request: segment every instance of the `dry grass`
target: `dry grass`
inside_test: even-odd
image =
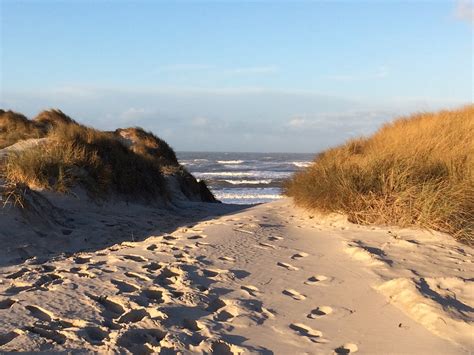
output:
[[[0,110],[0,149],[8,146],[20,140],[31,138],[39,138],[44,136],[45,132],[44,128],[33,121],[28,120],[24,115],[11,111],[6,111]]]
[[[294,176],[285,186],[286,194],[293,196],[297,204],[325,212],[339,212],[347,214],[352,222],[367,224],[393,224],[401,226],[416,226],[433,229],[449,233],[458,239],[468,243],[474,243],[474,104],[457,110],[418,114],[397,120],[384,126],[373,136],[350,141],[343,145],[326,151],[319,155],[310,167]]]
[[[2,113],[1,122],[5,122],[6,129],[0,136],[3,141],[13,143],[21,139],[37,137],[49,137],[48,143],[33,149],[28,149],[18,154],[11,154],[2,165],[1,174],[8,184],[17,185],[26,185],[30,187],[66,192],[78,183],[97,196],[104,196],[110,192],[151,199],[160,196],[166,196],[166,187],[161,171],[162,159],[149,155],[139,154],[127,148],[114,132],[103,132],[80,125],[60,111],[52,110],[43,112],[33,120],[27,120],[24,116],[14,113]]]

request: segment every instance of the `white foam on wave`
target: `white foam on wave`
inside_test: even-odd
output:
[[[227,176],[243,177],[248,176],[254,176],[254,172],[197,172],[193,174],[197,177],[205,177],[222,176],[224,177]]]
[[[243,160],[217,160],[217,163],[222,164],[227,164],[231,165],[236,164],[240,164],[244,162]]]
[[[220,200],[225,203],[244,204],[252,204],[269,202],[277,200],[282,198],[281,193],[281,189],[277,187],[241,188],[242,187],[234,187],[230,188],[226,188],[221,190],[214,190],[213,192],[218,200]]]
[[[208,172],[196,172],[192,174],[199,178],[215,178],[224,177],[222,178],[229,177],[251,177],[265,179],[273,178],[271,179],[283,178],[281,179],[291,176],[292,172],[263,171],[252,171],[230,171]]]
[[[254,194],[246,193],[248,194],[234,193],[225,192],[227,193],[221,193],[215,192],[215,194],[216,198],[220,200],[223,199],[230,200],[228,199],[234,200],[238,199],[247,200],[259,200],[263,199],[268,200],[275,200],[283,198],[283,196],[279,194]]]
[[[248,184],[253,185],[266,184],[270,184],[272,181],[272,179],[263,179],[261,180],[224,180],[224,181],[233,185],[237,185]]]
[[[304,168],[309,166],[313,163],[309,161],[304,161],[306,162],[293,162],[291,163],[297,167]]]

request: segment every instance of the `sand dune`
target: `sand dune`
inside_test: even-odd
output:
[[[46,351],[76,350],[101,352],[114,351],[137,353],[212,353],[216,354],[267,353],[287,354],[374,353],[449,354],[467,353],[473,349],[474,317],[473,263],[474,250],[443,235],[405,229],[373,228],[350,225],[342,217],[320,218],[293,207],[291,200],[285,200],[249,208],[195,203],[177,211],[120,204],[84,208],[84,204],[69,205],[68,218],[58,212],[55,221],[30,226],[36,230],[28,232],[19,216],[4,210],[0,216],[3,226],[12,226],[0,234],[4,247],[1,253],[0,312],[0,351]]]

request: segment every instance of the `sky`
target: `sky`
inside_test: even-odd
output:
[[[457,107],[473,102],[473,51],[474,1],[395,1],[389,0],[353,1],[108,1],[92,0],[44,1],[0,0],[0,108],[18,111],[32,118],[43,109],[57,108],[84,124],[108,130],[120,127],[140,126],[158,135],[179,151],[317,152],[353,137],[371,134],[385,122],[410,113]]]

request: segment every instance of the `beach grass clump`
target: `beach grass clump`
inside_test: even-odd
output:
[[[104,132],[80,125],[74,121],[57,115],[53,111],[53,120],[43,113],[41,121],[31,120],[33,127],[41,127],[40,136],[49,138],[46,143],[32,149],[27,149],[18,153],[10,154],[2,164],[2,177],[11,184],[24,184],[33,188],[48,189],[61,192],[69,191],[73,186],[80,184],[85,186],[87,190],[97,195],[104,195],[110,192],[152,198],[165,195],[166,189],[160,161],[149,156],[135,153],[124,145],[113,132]]]
[[[28,119],[23,115],[17,112],[0,110],[0,149],[4,148],[24,139],[33,138],[42,138],[46,133],[43,127],[35,122]]]
[[[416,226],[446,232],[467,243],[474,243],[474,104],[455,110],[446,110],[434,113],[421,113],[399,119],[385,125],[371,137],[355,139],[319,154],[308,168],[294,175],[285,185],[285,193],[293,198],[298,205],[324,212],[335,212],[347,214],[351,222],[363,224],[388,224],[402,226]]]

